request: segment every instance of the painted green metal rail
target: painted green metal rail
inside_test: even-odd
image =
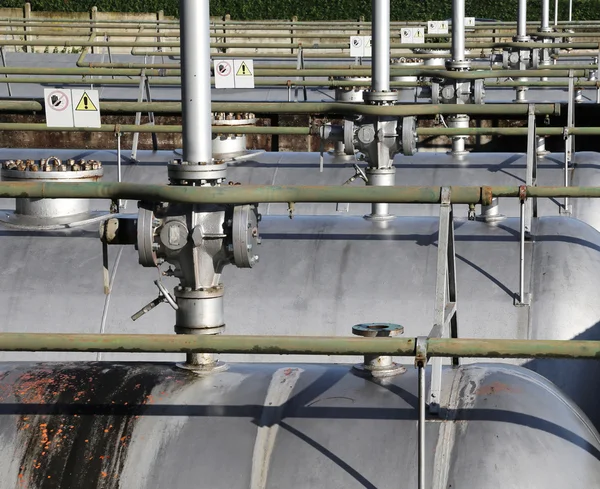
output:
[[[193,187],[110,182],[68,183],[38,182],[0,182],[0,198],[68,198],[111,199],[161,201],[194,204],[245,204],[250,202],[261,203],[286,203],[295,202],[328,203],[346,202],[353,203],[378,203],[432,204],[441,202],[442,187],[431,186],[358,187],[336,186],[249,186]],[[477,204],[490,205],[494,197],[517,198],[521,197],[521,186],[451,186],[451,202],[457,204]],[[565,197],[576,198],[600,198],[600,187],[552,187],[530,186],[525,188],[526,197],[555,198]]]
[[[242,354],[361,355],[415,356],[417,338],[368,338],[305,336],[245,336],[211,335],[160,335],[23,333],[0,333],[0,351],[102,352],[153,353],[217,353]],[[600,341],[538,340],[470,339],[455,339],[423,338],[429,357],[513,358],[555,358],[600,359]]]

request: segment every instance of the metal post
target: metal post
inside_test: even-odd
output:
[[[425,489],[425,433],[426,411],[426,405],[425,401],[426,391],[425,367],[423,363],[418,363],[418,403],[419,409],[418,418],[418,489]]]
[[[2,47],[0,45],[0,59],[4,68],[7,66],[4,51]],[[11,83],[7,83],[8,97],[12,97]],[[9,78],[8,74],[5,74],[5,78]]]
[[[574,126],[574,81],[573,72],[571,69],[569,72],[568,99],[567,128],[564,134],[565,143],[564,164],[564,186],[569,187],[569,169],[573,155],[573,137],[569,130]],[[564,213],[568,214],[570,213],[568,196],[564,198]]]
[[[372,0],[372,13],[373,17],[372,26],[372,46],[373,50],[372,63],[372,90],[375,92],[381,92],[390,90],[390,14],[390,0]]]
[[[517,39],[527,39],[527,24],[526,26],[527,18],[527,0],[519,0],[518,5],[518,10],[517,33]]]
[[[210,163],[212,159],[212,142],[210,101],[211,97],[210,58],[210,23],[209,0],[180,0],[181,60],[182,79],[183,159],[189,163]]]
[[[572,4],[573,4],[572,0],[569,0],[569,16],[568,21],[571,22],[572,22]]]
[[[122,136],[121,132],[116,132],[117,140],[117,156],[118,182],[121,183],[122,181],[122,167],[121,144],[121,136]],[[116,202],[118,202],[118,208],[117,212],[119,212],[126,207],[126,202],[120,199]]]
[[[541,32],[546,32],[550,31],[549,20],[550,4],[550,0],[542,0],[541,23],[541,24],[540,28]]]
[[[453,0],[452,13],[452,61],[458,62],[462,62],[466,60],[465,53],[465,27],[464,23],[465,15],[465,0]]]
[[[528,197],[528,187],[524,185],[519,187],[520,211],[520,222],[519,245],[520,260],[519,261],[519,290],[518,299],[514,301],[516,306],[525,306],[530,304],[530,294],[525,294],[525,237],[526,233],[525,224],[526,202]]]
[[[558,0],[555,0],[554,13],[554,26],[557,26],[558,20]]]

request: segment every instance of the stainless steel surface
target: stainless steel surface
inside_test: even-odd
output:
[[[527,36],[527,0],[518,0],[518,5],[517,30],[516,39],[519,41],[524,41],[529,39],[529,36]]]
[[[451,52],[452,56],[452,61],[457,62],[462,62],[466,61],[465,50],[465,0],[452,0],[452,48]]]
[[[210,108],[206,105],[211,99],[210,60],[210,18],[208,1],[180,0],[181,52],[182,77],[183,137],[184,161],[196,164],[201,163],[206,164],[212,162],[212,150],[211,115]]]
[[[417,464],[418,377],[416,368],[382,382],[354,375],[349,365],[231,364],[229,369],[206,378],[162,364],[91,363],[87,364],[2,364],[0,432],[3,440],[0,463],[4,467],[0,488],[28,487],[69,489],[126,487],[130,489],[198,486],[237,489],[387,488],[414,489],[418,483]],[[573,483],[574,473],[582,487],[598,487],[600,480],[598,434],[577,407],[547,380],[525,369],[500,365],[474,365],[444,372],[446,414],[438,420],[425,420],[424,471],[429,487],[525,487],[529,489],[564,489]]]
[[[540,32],[547,32],[551,31],[549,23],[550,0],[542,0],[541,17]]]
[[[375,92],[385,92],[390,91],[390,0],[372,0],[372,20],[373,24],[372,31],[372,90]]]

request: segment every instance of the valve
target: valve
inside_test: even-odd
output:
[[[145,306],[140,310],[130,317],[134,322],[150,311],[159,305],[164,302],[168,303],[176,312],[179,308],[179,307],[172,296],[168,291],[164,285],[159,280],[155,280],[154,283],[159,290],[159,294],[157,298],[156,298]]]

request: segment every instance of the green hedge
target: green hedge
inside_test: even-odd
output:
[[[299,20],[340,20],[357,19],[362,16],[369,20],[371,5],[371,0],[211,0],[211,14],[217,16],[228,14],[235,20],[289,19],[297,15]],[[164,9],[165,15],[177,15],[179,0],[31,0],[32,9],[37,11],[76,12],[89,11],[93,5],[101,11],[153,12]],[[451,13],[451,0],[391,0],[392,20],[417,20],[440,19],[449,17]],[[517,0],[466,0],[467,15],[482,18],[490,18],[502,20],[516,20]],[[600,20],[600,0],[573,0],[573,20]],[[529,20],[539,20],[541,0],[529,0],[528,14]],[[559,19],[566,19],[568,15],[568,0],[559,0]],[[23,0],[0,0],[0,7],[23,7]],[[554,2],[550,1],[553,9]]]

